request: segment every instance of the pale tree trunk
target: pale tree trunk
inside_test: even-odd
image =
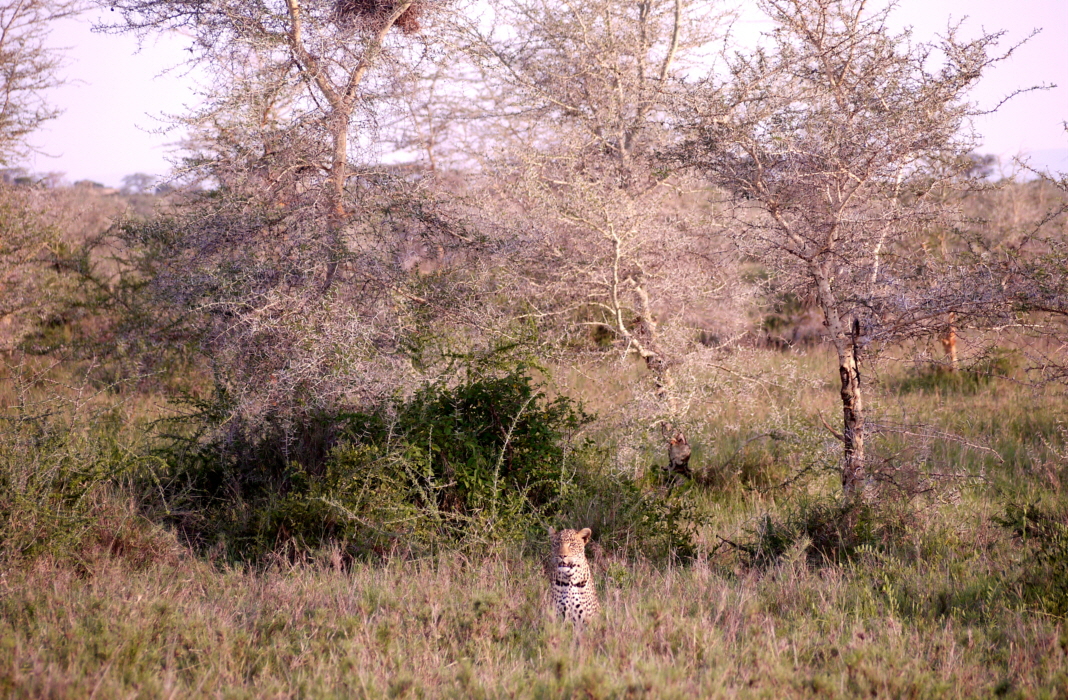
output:
[[[329,176],[330,185],[329,192],[329,240],[330,249],[323,289],[325,293],[332,286],[341,254],[342,242],[341,233],[347,220],[345,205],[345,187],[349,174],[348,151],[348,126],[351,115],[351,107],[333,115],[335,122],[332,164]]]
[[[616,254],[615,267],[616,275],[612,290],[612,302],[611,307],[612,323],[604,325],[618,336],[626,340],[628,349],[639,356],[653,376],[655,398],[664,406],[666,413],[674,420],[678,412],[670,359],[660,347],[658,327],[647,290],[631,277],[619,279],[618,272],[621,256],[621,243],[617,237],[615,241]],[[661,424],[668,453],[668,470],[686,476],[690,475],[688,464],[690,448],[683,432],[675,429],[669,420]],[[620,298],[624,289],[633,291],[635,302],[631,309],[638,317],[638,323],[630,327],[624,318],[625,307]]]
[[[661,349],[658,341],[657,324],[654,318],[648,294],[641,285],[636,285],[635,289],[639,302],[637,306],[641,317],[642,341],[635,344],[647,367],[654,374],[655,395],[665,406],[668,414],[674,420],[678,414],[678,404],[674,389],[674,380],[669,359]],[[688,464],[692,452],[683,431],[675,429],[671,423],[666,423],[661,426],[666,442],[668,457],[668,471],[686,477],[693,476]]]
[[[648,369],[654,373],[657,398],[667,404],[669,410],[673,415],[677,408],[673,391],[674,382],[670,369],[670,364],[667,358],[659,347],[658,329],[652,310],[648,293],[641,285],[635,285],[635,292],[638,298],[637,310],[639,311],[643,339],[636,343],[639,352],[646,364]]]
[[[324,294],[332,287],[342,250],[342,231],[348,218],[345,208],[345,188],[350,172],[348,157],[348,131],[362,81],[373,63],[379,58],[387,35],[399,19],[410,7],[414,0],[400,0],[382,23],[375,35],[366,43],[360,59],[348,74],[344,86],[331,82],[329,71],[318,56],[308,51],[304,44],[301,0],[287,0],[290,23],[288,38],[293,57],[302,66],[304,75],[317,86],[329,104],[329,111],[325,117],[332,139],[332,152],[327,195],[329,228],[328,237],[330,247],[323,289]]]
[[[828,332],[836,351],[839,367],[843,416],[843,431],[835,435],[843,442],[844,450],[841,476],[844,500],[851,501],[867,496],[868,478],[865,462],[864,440],[865,434],[865,421],[860,370],[859,321],[853,320],[852,328],[848,328],[839,314],[836,299],[831,288],[829,264],[812,262],[809,267],[817,288],[818,298],[823,311]]]

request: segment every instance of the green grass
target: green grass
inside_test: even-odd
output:
[[[603,423],[593,435],[606,459],[602,471],[584,473],[586,502],[570,502],[558,517],[599,519],[594,573],[605,617],[581,631],[552,619],[541,566],[542,536],[501,537],[490,520],[456,547],[423,558],[402,548],[376,559],[352,560],[340,546],[302,552],[282,548],[251,565],[237,565],[222,547],[193,550],[145,513],[142,487],[151,468],[141,408],[51,415],[4,434],[0,588],[0,695],[7,697],[241,697],[798,698],[810,697],[1057,698],[1068,696],[1068,620],[1064,618],[1068,564],[1068,456],[1064,388],[1035,389],[998,377],[966,391],[902,390],[906,371],[889,369],[869,396],[872,418],[884,431],[869,441],[870,455],[899,474],[948,473],[851,521],[835,511],[837,445],[818,419],[838,416],[831,358],[817,350],[800,357],[763,352],[744,357],[751,376],[776,377],[753,394],[691,415],[696,484],[671,485],[650,472],[623,490],[613,484],[611,423]],[[695,558],[684,566],[667,556],[656,562],[628,540],[627,517],[693,517]],[[589,407],[604,411],[626,389],[606,378],[584,386]],[[635,459],[648,465],[664,456],[652,440]],[[13,389],[0,387],[8,417],[18,413]],[[662,503],[685,504],[683,511],[656,510]]]
[[[1061,697],[1068,688],[1068,640],[1063,621],[1019,607],[1009,585],[995,572],[1012,558],[1012,548],[999,532],[980,527],[950,552],[910,562],[872,556],[845,567],[814,569],[793,557],[764,572],[734,573],[717,561],[659,569],[635,563],[602,567],[597,582],[605,605],[604,619],[579,632],[551,618],[538,560],[487,549],[484,556],[357,565],[349,570],[332,569],[328,559],[299,566],[279,565],[259,571],[215,567],[196,560],[132,570],[114,558],[102,558],[82,574],[43,558],[29,568],[9,571],[0,582],[0,688],[7,697],[264,697],[973,697]]]

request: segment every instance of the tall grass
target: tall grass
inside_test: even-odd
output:
[[[815,569],[790,556],[765,572],[734,573],[711,560],[687,567],[654,568],[637,562],[600,572],[597,582],[605,605],[605,618],[579,631],[557,621],[547,612],[545,584],[537,561],[488,548],[480,558],[451,556],[336,569],[328,563],[274,566],[262,571],[213,567],[199,562],[131,571],[114,559],[103,559],[86,576],[42,558],[30,569],[10,571],[1,581],[0,686],[11,697],[475,697],[978,697],[1061,697],[1068,688],[1068,641],[1062,621],[1021,608],[997,572],[1012,561],[1011,546],[993,530],[982,528],[958,548],[913,563],[872,555],[849,566]]]
[[[517,538],[473,508],[464,546],[436,548],[431,556],[404,547],[363,559],[348,556],[342,541],[294,552],[283,545],[244,563],[223,547],[187,548],[164,526],[145,517],[146,487],[157,473],[143,426],[119,405],[80,415],[27,409],[44,379],[3,390],[6,429],[0,447],[2,570],[0,574],[0,693],[12,697],[594,697],[1065,697],[1068,693],[1068,497],[1068,454],[1063,389],[1034,389],[1005,376],[962,390],[931,380],[932,387],[909,385],[905,370],[885,372],[873,396],[873,459],[913,478],[909,487],[870,512],[845,514],[835,509],[837,447],[818,416],[832,417],[837,393],[823,375],[832,362],[817,349],[802,357],[755,353],[752,372],[780,372],[783,381],[762,387],[763,414],[742,402],[694,417],[696,480],[686,485],[664,478],[654,469],[622,481],[611,451],[611,436],[592,431],[593,447],[570,465],[572,482],[533,522],[595,527],[594,569],[605,617],[581,630],[560,623],[549,614],[538,530]],[[682,532],[692,547],[687,563],[649,553],[677,547]],[[640,459],[651,466],[660,454],[654,443]]]
[[[100,548],[129,552],[135,557],[171,556],[170,543],[158,550],[153,529],[141,513],[141,493],[130,485],[150,473],[154,460],[144,451],[144,427],[134,416],[138,409],[110,394],[108,387],[95,387],[83,379],[92,368],[80,367],[76,373],[60,363],[26,356],[10,358],[0,366],[0,560],[9,565],[46,556],[76,562]]]

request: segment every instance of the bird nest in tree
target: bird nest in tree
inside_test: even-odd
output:
[[[383,21],[393,13],[399,3],[392,0],[336,0],[335,7],[335,15],[339,23],[352,23],[357,21],[377,24]],[[423,12],[423,0],[414,0],[410,6],[396,19],[395,26],[405,34],[411,34],[421,30],[420,19]]]

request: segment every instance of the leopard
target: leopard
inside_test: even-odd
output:
[[[565,529],[558,532],[552,526],[548,530],[552,550],[547,568],[551,584],[552,602],[558,616],[569,622],[580,624],[585,624],[598,616],[601,610],[590,567],[585,552],[585,546],[589,543],[592,533],[590,527],[579,530]]]

